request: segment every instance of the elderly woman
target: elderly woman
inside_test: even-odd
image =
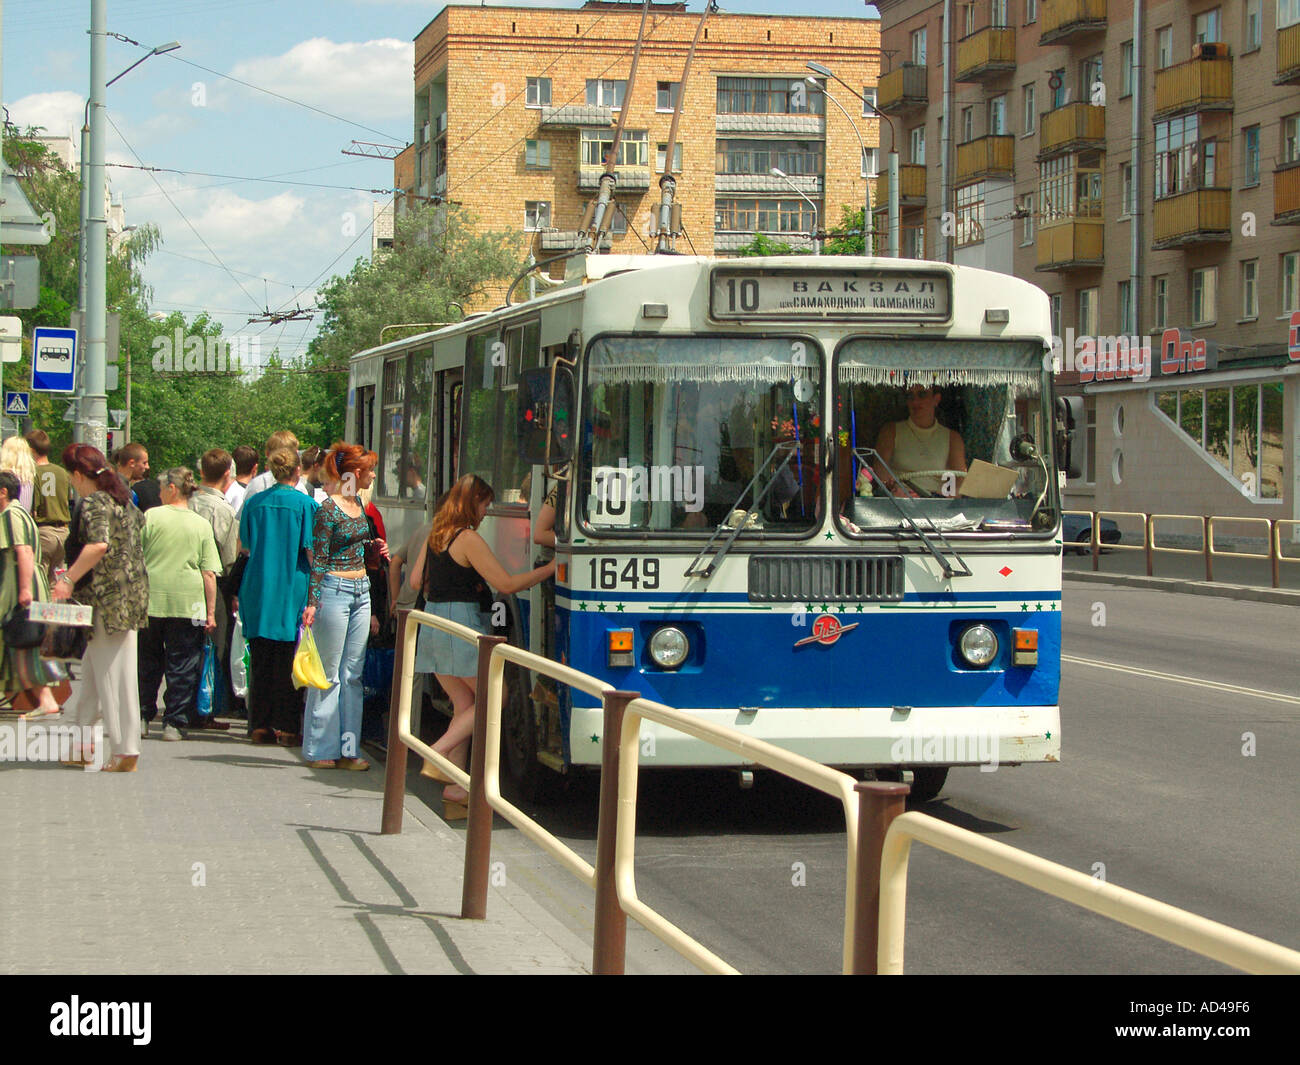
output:
[[[307,600],[311,566],[311,551],[316,502],[297,488],[300,470],[296,448],[283,447],[269,451],[266,462],[274,483],[267,489],[248,497],[240,513],[239,538],[248,555],[236,603],[251,656],[247,703],[249,736],[254,744],[301,744],[303,696],[292,684],[292,668],[300,617]]]
[[[70,599],[75,588],[78,601],[93,607],[93,627],[83,661],[81,688],[77,704],[78,724],[91,725],[102,715],[109,740],[111,758],[105,760],[103,771],[134,772],[138,761],[140,734],[137,664],[137,630],[148,623],[149,584],[141,542],[142,515],[131,505],[129,487],[110,467],[101,452],[87,444],[71,444],[62,453],[62,462],[82,502],[76,515],[77,539],[83,546],[70,568],[55,583],[50,594],[56,602]]]
[[[48,597],[45,574],[41,564],[41,549],[35,522],[19,502],[19,480],[11,471],[0,471],[0,620],[6,619],[16,607],[27,608],[34,599],[44,602]],[[57,679],[41,659],[39,647],[25,648],[10,647],[6,642],[0,654],[0,691],[7,696],[26,691],[39,706],[23,716],[29,719],[59,714],[59,707],[48,685]]]
[[[166,681],[163,740],[183,740],[186,727],[201,727],[196,711],[206,635],[215,630],[216,576],[223,570],[210,523],[189,508],[189,500],[197,488],[191,470],[173,467],[159,477],[162,505],[148,510],[142,537],[146,569],[150,578],[148,626],[139,642],[139,701],[146,723],[156,717],[159,686],[165,671]]]
[[[0,447],[0,472],[12,472],[20,483],[18,499],[26,510],[31,513],[33,508],[34,488],[37,473],[34,453],[23,436],[15,435],[4,440]]]

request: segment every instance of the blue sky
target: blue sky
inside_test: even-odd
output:
[[[155,45],[180,40],[181,50],[149,59],[108,90],[107,161],[192,172],[154,174],[110,165],[109,186],[125,203],[127,224],[156,223],[165,243],[146,268],[156,310],[192,315],[206,308],[230,334],[261,333],[264,352],[276,344],[286,358],[300,354],[316,331],[318,319],[268,327],[246,323],[266,307],[311,306],[315,286],[369,254],[370,205],[392,182],[391,162],[342,156],[351,139],[408,143],[412,134],[412,39],[445,5],[427,0],[108,0],[108,30],[140,42],[141,48],[111,38],[106,46],[110,79]],[[51,134],[76,134],[88,87],[90,0],[6,0],[3,27],[3,99],[13,123],[43,125]],[[747,0],[722,7],[737,13],[803,14],[809,7],[794,0]],[[859,0],[823,0],[815,6],[817,16],[861,17],[876,14]],[[330,113],[324,115],[234,83],[211,72],[227,74]],[[499,6],[581,7],[554,1]],[[274,176],[305,184],[231,179]],[[688,11],[701,11],[701,0],[688,0]]]

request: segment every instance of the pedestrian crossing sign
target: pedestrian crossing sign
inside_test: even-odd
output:
[[[28,392],[6,392],[4,408],[6,416],[25,417],[30,414],[30,396]]]

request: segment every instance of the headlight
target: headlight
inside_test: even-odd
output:
[[[671,626],[658,629],[649,640],[649,652],[654,662],[663,669],[677,669],[687,659],[690,649],[689,639],[680,629]]]
[[[969,626],[962,634],[958,643],[962,655],[969,664],[977,668],[984,668],[996,659],[999,647],[997,637],[988,626],[981,624]]]

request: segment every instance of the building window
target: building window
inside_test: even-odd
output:
[[[628,218],[621,203],[614,200],[611,204],[612,210],[606,215],[611,235],[625,235],[628,230]]]
[[[676,110],[680,92],[680,82],[659,81],[657,85],[656,110],[670,112]]]
[[[1037,0],[1025,0],[1025,24],[1029,25],[1037,22]]]
[[[607,160],[607,155],[613,148],[613,130],[582,130],[580,144],[580,160],[583,167],[605,167]],[[625,130],[620,141],[616,166],[648,167],[648,132]]]
[[[984,183],[980,182],[957,189],[955,195],[956,217],[956,247],[963,247],[982,242],[984,238]]]
[[[1098,54],[1083,60],[1080,64],[1080,85],[1079,98],[1081,102],[1092,102],[1095,92],[1104,94],[1102,54]]]
[[[916,226],[903,228],[902,235],[903,250],[907,257],[920,260],[925,258],[925,225]]]
[[[1252,51],[1260,48],[1262,39],[1262,0],[1246,0],[1244,11],[1243,46],[1243,51]]]
[[[626,93],[627,84],[626,80],[605,79],[586,79],[586,102],[588,106],[597,106],[608,107],[617,110],[622,108]]]
[[[1253,126],[1243,129],[1243,185],[1247,187],[1258,185],[1260,181],[1260,126]]]
[[[910,33],[910,42],[911,60],[913,64],[925,66],[927,61],[927,29],[923,27]]]
[[[1102,187],[1101,152],[1087,152],[1050,158],[1039,164],[1039,198],[1045,223],[1061,221],[1077,218],[1099,219],[1102,214]]]
[[[525,208],[525,218],[524,227],[525,231],[533,231],[551,228],[551,203],[547,201],[526,201]]]
[[[1131,163],[1122,163],[1120,167],[1121,189],[1121,219],[1128,218],[1134,213],[1136,205],[1134,196],[1133,167]]]
[[[999,28],[1005,28],[1008,24],[1008,0],[991,0],[990,7],[990,22],[992,27]]]
[[[988,135],[1002,135],[1007,134],[1006,95],[1002,94],[991,98],[988,102]]]
[[[1281,258],[1281,268],[1280,272],[1281,280],[1280,292],[1281,298],[1281,309],[1284,314],[1300,309],[1300,252],[1285,253]]]
[[[1284,117],[1281,121],[1280,152],[1280,163],[1285,164],[1300,161],[1300,113]]]
[[[1241,262],[1242,319],[1256,319],[1258,315],[1258,260],[1249,260]]]
[[[1300,22],[1300,0],[1277,0],[1277,13],[1276,28],[1281,29]]]
[[[1049,88],[1051,92],[1051,109],[1055,110],[1064,106],[1067,101],[1069,93],[1065,77],[1066,72],[1063,67],[1050,72],[1049,79]]]
[[[1153,308],[1154,328],[1162,330],[1168,326],[1168,276],[1153,277]]]
[[[1222,27],[1221,8],[1217,7],[1195,16],[1194,29],[1194,42],[1198,44],[1212,42],[1219,42],[1223,40]]]
[[[862,176],[865,178],[873,178],[878,176],[878,149],[874,147],[862,149]]]
[[[974,139],[973,126],[973,107],[963,107],[960,113],[960,126],[961,132],[959,143],[968,143]]]
[[[973,2],[963,5],[964,25],[964,36],[971,36],[975,31],[975,5]]]
[[[1158,393],[1155,397],[1156,408],[1197,446],[1241,483],[1249,499],[1281,499],[1285,458],[1283,406],[1284,386],[1282,380],[1212,389],[1188,389]]]
[[[1022,223],[1022,236],[1021,245],[1024,246],[1033,243],[1035,235],[1035,196],[1032,192],[1023,196],[1021,201]]]
[[[877,104],[877,89],[873,87],[864,87],[862,91],[863,101],[863,117],[878,117]]]
[[[810,91],[811,87],[802,79],[719,77],[717,92],[717,114],[823,114],[825,109],[824,92]]]
[[[667,151],[667,142],[656,144],[656,172],[663,172],[665,168],[665,162]],[[682,171],[683,144],[679,141],[674,144],[673,163],[673,172],[678,173]]]
[[[715,207],[715,230],[722,232],[761,232],[777,234],[808,234],[814,230],[815,222],[812,206],[801,199],[784,200],[748,198],[718,198]]]
[[[526,107],[537,107],[550,106],[552,99],[552,86],[550,78],[527,78],[526,87]]]
[[[768,175],[773,167],[783,170],[787,175],[817,176],[822,174],[824,165],[824,141],[781,141],[728,139],[717,141],[716,174]],[[680,143],[675,156],[676,167],[680,167]]]
[[[1121,43],[1121,98],[1131,96],[1134,90],[1134,42],[1131,40]]]
[[[1023,95],[1024,133],[1029,134],[1035,132],[1036,124],[1035,85],[1031,83],[1023,86]]]
[[[1136,327],[1133,314],[1131,280],[1118,281],[1118,310],[1119,330],[1122,335],[1131,335],[1136,333]]]
[[[526,140],[525,167],[531,169],[549,169],[551,165],[550,154],[551,143],[546,140]]]
[[[1165,69],[1173,63],[1173,33],[1171,25],[1156,30],[1156,70]]]
[[[1095,397],[1086,397],[1085,402],[1085,446],[1084,475],[1083,479],[1086,484],[1095,484],[1096,478],[1096,428],[1097,418]]]
[[[1216,176],[1217,142],[1213,140],[1199,141],[1199,115],[1191,114],[1155,123],[1155,165],[1154,196],[1157,200],[1177,195],[1194,189],[1215,187]]]
[[[1077,331],[1080,335],[1089,336],[1096,336],[1098,332],[1098,315],[1099,309],[1098,288],[1081,288],[1078,293],[1078,308]]]
[[[1049,295],[1049,301],[1050,321],[1052,332],[1055,337],[1060,337],[1062,334],[1062,295],[1058,293]]]
[[[925,126],[918,126],[910,129],[910,155],[912,164],[925,165]]]
[[[1191,275],[1191,314],[1193,326],[1202,326],[1212,324],[1217,320],[1217,267],[1192,270]]]

